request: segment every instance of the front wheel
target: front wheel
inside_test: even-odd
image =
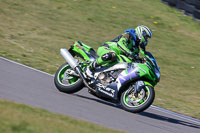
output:
[[[135,96],[133,92],[130,91],[130,89],[125,90],[122,94],[120,100],[122,106],[124,110],[131,112],[136,113],[143,111],[149,107],[153,102],[155,97],[155,93],[154,88],[153,88],[149,86],[146,86],[142,88],[140,92],[137,97]]]
[[[74,93],[80,91],[84,86],[82,79],[78,76],[70,66],[68,63],[66,63],[61,66],[60,67],[56,72],[54,79],[55,86],[56,86],[59,91],[67,93]]]

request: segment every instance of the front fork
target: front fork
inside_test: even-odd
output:
[[[148,85],[149,86],[153,87],[153,85],[146,81],[142,81],[140,80],[136,82],[134,88],[133,90],[133,88],[128,92],[129,94],[133,92],[135,97],[138,97],[138,93],[140,93],[141,89],[146,86]]]

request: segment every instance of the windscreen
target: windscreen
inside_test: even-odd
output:
[[[157,69],[159,70],[159,68],[156,61],[154,57],[151,53],[146,51],[146,53],[144,54],[148,55],[148,56],[154,64]]]
[[[158,80],[159,82],[160,78],[160,70],[155,59],[151,53],[149,52],[144,53],[147,55],[148,55],[149,59],[151,60],[151,64],[153,64],[155,73]]]

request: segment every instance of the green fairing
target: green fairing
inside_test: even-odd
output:
[[[150,83],[148,84],[151,84],[152,87],[152,85],[155,86],[157,82],[156,76],[152,73],[152,71],[145,65],[147,64],[143,64],[137,63],[137,66],[141,68],[142,69],[138,69],[138,70],[140,73],[140,77],[146,77],[144,78],[149,79]]]
[[[83,43],[81,43],[83,48],[88,52],[93,48]]]
[[[90,47],[87,45],[82,43],[82,47],[78,42],[75,42],[72,47],[73,49],[72,50],[77,53],[78,53],[79,56],[85,60],[90,61],[90,59],[88,55],[82,50],[84,49],[88,54],[89,52],[91,48],[92,47]]]
[[[144,64],[138,64],[138,65],[142,70],[139,69],[140,75],[140,77],[147,77],[145,78],[149,79],[150,82],[145,82],[145,84],[153,87],[154,86],[158,83],[158,79],[156,77],[155,73],[153,71],[153,66],[151,66],[151,65],[148,61]],[[146,53],[145,55],[145,51],[141,50],[140,49],[140,53],[145,57],[149,57]],[[152,69],[152,70],[148,68],[149,67],[145,64],[148,64]],[[145,70],[146,72],[147,73],[144,72]]]
[[[155,85],[153,85],[150,83],[146,81],[144,81],[144,83],[146,86],[150,86],[154,88]]]

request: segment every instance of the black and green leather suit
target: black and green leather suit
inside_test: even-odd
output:
[[[137,57],[139,54],[139,42],[137,41],[137,37],[132,35],[129,33],[124,33],[113,40],[108,42],[107,42],[98,48],[97,53],[99,57],[96,60],[95,64],[91,65],[94,67],[102,65],[107,63],[111,63],[117,61],[117,56],[115,55],[119,55],[122,54],[128,56]]]

